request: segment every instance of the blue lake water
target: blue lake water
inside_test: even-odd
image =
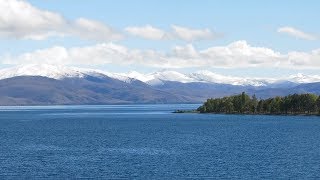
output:
[[[32,107],[0,107],[0,179],[8,178],[17,179],[41,179],[45,178],[60,179],[72,178],[119,179],[167,179],[204,178],[257,179],[265,178],[270,179],[320,179],[320,117],[312,116],[308,117],[300,116],[261,116],[239,115],[189,114],[176,114],[170,113],[176,109],[195,109],[198,105],[116,105],[114,106],[64,106]]]

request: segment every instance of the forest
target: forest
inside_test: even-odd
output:
[[[282,97],[279,96],[271,98],[265,99],[257,99],[255,95],[251,97],[243,91],[241,94],[220,98],[213,98],[209,99],[201,106],[196,110],[202,113],[215,113],[238,114],[307,114],[311,115],[320,114],[320,97],[317,95],[308,93],[306,94],[294,94]]]

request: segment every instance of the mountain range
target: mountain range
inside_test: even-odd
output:
[[[155,103],[201,103],[208,98],[226,96],[240,93],[244,91],[251,95],[255,94],[259,98],[266,98],[281,95],[281,96],[296,93],[311,93],[320,94],[320,76],[314,76],[299,74],[277,79],[267,78],[246,78],[221,75],[210,71],[199,71],[192,73],[182,73],[170,70],[166,70],[145,74],[133,71],[128,73],[114,73],[98,70],[42,64],[31,64],[29,65],[21,65],[0,70],[0,105],[60,105],[64,104],[68,105],[85,104],[136,104]]]

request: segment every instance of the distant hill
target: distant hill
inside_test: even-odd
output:
[[[112,78],[104,77],[99,79],[94,77],[76,78],[70,78],[61,80],[57,80],[45,77],[33,76],[19,76],[21,77],[16,77],[0,80],[0,105],[47,105],[70,104],[121,104],[144,103],[186,103],[192,101],[190,98],[155,89],[143,83],[137,83],[129,84]]]
[[[158,73],[156,78],[145,77],[144,82],[134,78],[119,74],[115,74],[92,70],[60,67],[48,65],[30,65],[0,70],[0,105],[53,105],[66,104],[70,105],[81,104],[113,104],[156,103],[201,103],[210,98],[215,98],[238,94],[241,92],[248,92],[249,96],[255,94],[257,98],[265,98],[277,96],[283,96],[295,93],[309,93],[320,94],[320,82],[304,83],[285,81],[279,81],[272,83],[263,80],[259,83],[237,85],[225,83],[218,83],[206,81],[196,81],[188,79],[189,76],[182,76],[179,74],[171,72],[165,74],[169,77],[172,73],[175,77],[159,79],[161,73]],[[174,81],[178,77],[184,81]],[[261,85],[262,81],[266,84]],[[218,80],[223,82],[223,79]],[[187,80],[192,82],[185,82]],[[166,80],[171,79],[172,81]]]

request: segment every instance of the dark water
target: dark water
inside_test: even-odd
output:
[[[17,179],[35,179],[50,178],[54,179],[77,178],[91,178],[106,179],[110,178],[137,179],[167,179],[203,178],[257,179],[265,178],[270,179],[320,179],[320,117],[309,117],[297,116],[293,117],[277,116],[256,116],[185,114],[175,114],[169,113],[176,109],[192,109],[198,105],[137,105],[135,106],[66,106],[44,107],[0,107],[0,179],[8,178]]]

